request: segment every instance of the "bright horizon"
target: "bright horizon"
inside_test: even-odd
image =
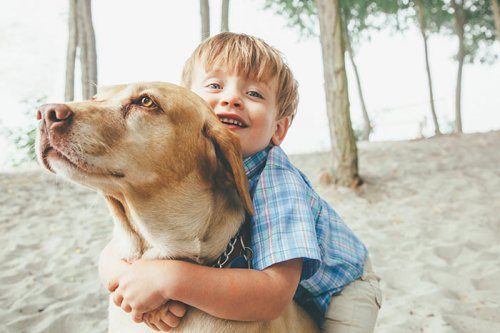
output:
[[[156,80],[178,83],[184,62],[200,41],[199,1],[186,1],[173,3],[159,0],[136,1],[128,0],[93,0],[93,17],[97,43],[99,85]],[[48,101],[63,101],[67,33],[67,0],[56,0],[42,3],[35,0],[0,3],[0,92],[4,105],[0,112],[0,128],[14,128],[34,122],[34,109],[30,117],[26,116],[22,100],[32,100],[45,95]],[[368,111],[375,125],[372,141],[411,139],[416,138],[419,132],[419,123],[427,119],[424,132],[427,136],[433,133],[422,44],[418,31],[412,29],[402,34],[376,33],[357,50],[356,59],[361,78]],[[281,51],[286,58],[300,85],[300,101],[298,114],[283,144],[284,149],[289,153],[301,153],[329,149],[329,133],[324,99],[321,48],[318,38],[305,39],[300,37],[297,29],[287,27],[285,19],[263,8],[263,1],[239,2],[233,0],[230,4],[229,30],[258,36]],[[500,83],[500,66],[498,62],[493,65],[468,65],[464,67],[462,94],[462,113],[464,132],[473,132],[500,129],[500,99],[497,94]],[[429,47],[436,106],[442,129],[447,131],[448,123],[454,119],[454,95],[457,64],[451,59],[456,51],[456,39],[447,37],[431,37]],[[347,58],[351,114],[355,128],[363,126],[357,89],[350,65]],[[220,2],[212,2],[211,7],[211,34],[219,32],[220,18]],[[0,170],[12,152],[11,147],[0,151]]]

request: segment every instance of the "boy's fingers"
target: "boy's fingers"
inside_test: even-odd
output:
[[[132,311],[131,316],[133,321],[137,323],[139,323],[143,322],[143,314],[135,311]]]
[[[165,332],[169,332],[172,328],[172,327],[160,320],[157,324],[156,322],[158,328],[162,331]]]
[[[161,316],[161,322],[162,322],[171,327],[176,327],[178,326],[180,322],[180,318],[176,316],[170,312],[163,312]]]
[[[122,306],[121,307],[125,312],[129,313],[133,310],[132,309],[130,305],[125,303],[126,302],[122,302]]]
[[[151,315],[148,314],[143,316],[143,320],[146,325],[152,329],[156,331],[159,331],[159,329],[151,320]]]
[[[187,307],[184,303],[176,301],[169,301],[168,303],[170,304],[168,310],[176,316],[180,318],[181,318],[185,315],[187,308]]]
[[[118,294],[116,292],[113,296],[113,302],[114,302],[116,306],[121,307],[122,301],[123,303],[123,298],[121,294]]]
[[[118,282],[116,281],[109,281],[107,287],[108,291],[110,292],[114,292],[118,286]]]

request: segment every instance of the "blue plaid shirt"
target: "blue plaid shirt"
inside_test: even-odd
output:
[[[255,269],[262,270],[274,264],[297,258],[303,258],[303,265],[299,287],[293,298],[299,304],[321,325],[332,296],[338,294],[347,284],[362,276],[364,263],[368,255],[367,250],[362,243],[346,225],[338,214],[313,190],[309,181],[297,168],[293,166],[284,152],[279,146],[270,146],[263,150],[244,159],[245,170],[249,181],[255,212],[252,218],[251,246],[254,252],[253,265]]]

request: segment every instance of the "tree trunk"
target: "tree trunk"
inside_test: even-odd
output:
[[[210,25],[209,8],[209,4],[208,0],[200,0],[200,5],[201,25],[201,39],[202,41],[209,37],[210,35]]]
[[[351,186],[355,187],[361,183],[358,174],[357,146],[352,128],[350,117],[347,78],[345,68],[345,48],[343,42],[342,24],[341,19],[339,0],[317,0],[317,4],[320,26],[320,38],[322,47],[322,51],[324,72],[324,86],[326,98],[327,113],[329,121],[331,144],[332,142],[333,164],[333,172],[336,183],[343,186]]]
[[[493,13],[496,30],[496,39],[500,41],[500,6],[498,2],[498,0],[490,0],[491,4],[491,9]]]
[[[427,34],[426,27],[424,7],[421,0],[415,0],[416,5],[417,9],[419,26],[421,34],[423,39],[424,45],[425,59],[427,75],[428,82],[430,103],[432,116],[435,130],[434,132],[436,136],[441,134],[438,121],[437,114],[435,108],[433,91],[432,84],[432,80],[430,66],[428,52]]]
[[[229,11],[229,0],[224,0],[222,1],[221,20],[221,32],[225,32],[229,31],[228,21]]]
[[[77,28],[76,1],[77,0],[69,0],[68,30],[68,42],[67,49],[66,66],[65,89],[65,101],[70,101],[74,100],[74,77],[76,54],[78,33]]]
[[[89,98],[88,81],[89,83],[88,58],[88,50],[86,40],[86,36],[84,11],[83,7],[85,6],[84,1],[77,1],[77,18],[78,40],[81,74],[82,98],[85,100]]]
[[[455,96],[455,126],[454,133],[462,133],[463,131],[462,127],[461,110],[461,99],[462,77],[463,68],[465,56],[464,33],[465,20],[464,9],[464,5],[463,0],[452,0],[451,3],[453,10],[454,8],[455,26],[455,31],[457,35],[459,42],[459,48],[457,56],[458,62],[458,69],[456,85]]]
[[[354,70],[358,91],[359,96],[362,108],[362,112],[364,121],[363,131],[360,139],[366,141],[368,140],[372,130],[372,126],[367,110],[362,89],[361,81],[351,45],[350,37],[345,24],[343,24],[343,32],[346,49],[349,55],[350,60]]]
[[[92,21],[91,0],[82,1],[83,5],[82,8],[84,21],[83,22],[85,29],[85,44],[87,48],[87,74],[88,78],[87,87],[88,97],[91,97],[97,93],[97,62],[96,47],[95,34]]]

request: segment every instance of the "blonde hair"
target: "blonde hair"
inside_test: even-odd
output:
[[[247,35],[228,32],[223,32],[205,40],[197,47],[185,64],[182,75],[182,84],[187,87],[191,87],[195,65],[203,64],[205,71],[222,66],[236,73],[257,81],[266,82],[276,79],[278,85],[276,98],[278,111],[277,120],[287,117],[292,121],[297,111],[298,99],[298,84],[280,52],[259,38]]]

